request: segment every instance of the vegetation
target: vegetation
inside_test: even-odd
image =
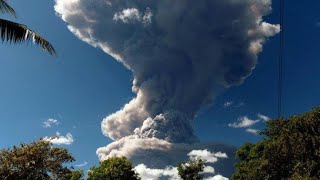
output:
[[[62,178],[62,180],[79,180],[83,179],[84,174],[83,171],[84,170],[73,170],[73,171]]]
[[[75,160],[67,150],[68,149],[52,147],[52,143],[42,140],[28,144],[22,144],[18,147],[15,146],[11,149],[6,149],[0,150],[0,179],[46,180],[79,180],[83,179],[84,174],[82,170],[73,170],[73,168],[62,166],[66,163],[69,163]],[[135,172],[133,164],[124,157],[113,157],[99,163],[99,166],[90,168],[88,172],[88,180],[140,180],[139,174]],[[177,165],[180,177],[185,180],[197,180],[204,179],[200,172],[203,172],[205,165],[203,160],[199,159],[182,164]]]
[[[72,162],[75,160],[70,153],[66,149],[62,148],[56,148],[52,147],[50,143],[46,141],[40,140],[27,145],[22,143],[19,147],[14,147],[11,149],[4,150],[0,150],[0,179],[16,179],[33,180],[66,179],[67,177],[71,177],[79,173],[77,172],[73,172],[70,168],[62,166],[65,163]]]
[[[307,113],[283,119],[274,120],[269,122],[266,130],[261,133],[266,136],[263,140],[255,144],[246,144],[241,147],[236,154],[239,160],[236,166],[236,171],[231,179],[235,180],[256,179],[254,180],[283,179],[290,179],[294,180],[299,179],[313,180],[320,179],[320,106]]]
[[[177,169],[178,169],[179,176],[184,180],[200,180],[204,178],[202,174],[199,173],[203,172],[205,166],[205,162],[203,160],[199,159],[196,160],[192,160],[186,163],[180,164],[179,164]]]
[[[31,41],[38,45],[42,47],[42,49],[48,52],[49,54],[53,55],[57,54],[54,48],[50,43],[35,32],[27,27],[25,25],[10,21],[3,19],[0,18],[0,34],[2,42],[17,43],[25,42],[29,42]],[[16,13],[12,7],[4,0],[0,0],[0,13],[8,13],[16,17]]]
[[[248,143],[244,145],[237,151],[236,155],[239,160],[236,166],[236,170],[234,174],[231,178],[233,180],[249,180],[247,179],[262,180],[284,179],[293,180],[320,180],[320,106],[307,113],[290,117],[287,119],[280,119],[269,121],[266,129],[262,133],[264,137],[261,141],[255,144]],[[75,161],[72,156],[66,149],[52,147],[51,143],[41,140],[29,144],[22,144],[18,147],[0,150],[0,179],[48,180],[54,179],[59,180],[78,180],[83,179],[84,173],[80,170],[73,170],[73,168],[65,167],[64,164]],[[113,157],[102,162],[96,167],[92,167],[88,172],[88,180],[140,180],[139,175],[135,172],[133,164],[124,157]],[[200,159],[196,159],[183,164],[179,164],[177,169],[180,177],[185,180],[200,180],[204,178],[202,173],[206,163]]]
[[[97,167],[93,167],[89,170],[88,175],[88,180],[134,180],[138,180],[140,179],[138,175],[135,171],[133,166],[131,162],[130,162],[124,157],[118,158],[120,157],[113,157],[115,158],[110,158],[100,163],[101,164]]]

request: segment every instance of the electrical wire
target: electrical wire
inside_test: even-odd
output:
[[[279,55],[278,66],[278,118],[281,118],[283,114],[282,115],[283,111],[282,107],[283,101],[282,103],[283,97],[282,98],[283,93],[283,68],[284,50],[284,40],[285,40],[284,36],[284,32],[285,26],[284,28],[285,8],[285,0],[279,0],[280,6],[280,25],[281,29],[280,34]]]

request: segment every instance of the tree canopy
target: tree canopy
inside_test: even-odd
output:
[[[200,173],[203,172],[205,165],[205,161],[204,161],[200,159],[195,159],[197,160],[192,160],[186,163],[179,164],[177,168],[178,170],[179,176],[184,180],[200,180],[204,178],[204,176]]]
[[[286,119],[280,119],[269,121],[266,129],[260,134],[265,135],[265,138],[256,144],[245,144],[238,150],[236,154],[239,160],[236,166],[236,171],[231,179],[235,180],[256,179],[254,180],[267,179],[316,179],[320,179],[320,107],[318,107],[309,112],[303,114],[290,117]]]
[[[130,162],[124,157],[114,157],[106,160],[100,163],[101,164],[97,167],[93,167],[89,170],[88,175],[88,180],[136,180],[140,180],[139,176],[135,171],[133,166],[131,162]]]
[[[68,174],[63,177],[62,180],[79,180],[83,179],[84,174],[83,171],[84,170],[72,170],[71,173]]]
[[[40,46],[44,50],[48,52],[50,54],[55,56],[56,52],[53,46],[46,40],[38,34],[32,30],[30,29],[25,25],[3,19],[0,18],[0,35],[2,42],[16,43],[27,42],[32,42]],[[12,7],[4,0],[0,0],[0,13],[4,14],[5,13],[11,14],[15,17],[16,17],[16,13]]]
[[[50,143],[46,141],[40,140],[29,144],[22,144],[18,147],[15,146],[11,149],[6,149],[0,150],[0,179],[13,179],[36,180],[65,179],[68,175],[69,177],[73,173],[71,169],[62,165],[65,163],[74,162],[74,159],[70,153],[66,149],[62,148],[58,148],[52,147]]]

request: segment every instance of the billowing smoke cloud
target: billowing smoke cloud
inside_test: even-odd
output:
[[[216,173],[221,174],[226,176],[230,176],[234,170],[233,167],[235,160],[233,156],[236,148],[222,144],[208,143],[195,143],[191,144],[185,143],[172,143],[165,140],[154,138],[140,138],[136,135],[123,138],[112,143],[105,147],[99,148],[97,152],[101,160],[108,159],[106,158],[113,157],[124,156],[129,158],[136,165],[140,164],[144,164],[150,168],[164,169],[170,166],[175,166],[179,163],[183,162],[191,158],[200,158],[206,160],[211,163],[215,163],[215,169]],[[210,154],[207,150],[201,151],[196,149],[206,149],[218,153]],[[220,160],[217,162],[218,157]]]
[[[241,84],[252,72],[257,62],[257,58],[266,39],[281,31],[279,26],[263,22],[262,17],[271,12],[271,0],[203,0],[199,1],[187,0],[56,0],[55,10],[68,25],[68,27],[77,37],[95,47],[100,48],[120,62],[133,72],[134,79],[132,90],[138,95],[117,112],[106,117],[102,123],[102,130],[105,135],[116,141],[105,147],[98,150],[100,158],[123,154],[132,157],[134,153],[142,149],[160,151],[166,151],[198,141],[192,130],[192,122],[198,110],[202,107],[212,102],[217,95],[222,89]]]

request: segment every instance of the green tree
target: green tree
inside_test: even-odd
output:
[[[236,154],[239,160],[236,166],[236,171],[231,179],[235,180],[256,179],[254,180],[283,179],[290,179],[294,180],[305,179],[316,180],[320,179],[320,107],[318,107],[309,112],[303,114],[290,117],[286,119],[280,119],[269,121],[266,129],[261,134],[265,135],[264,139],[255,144],[245,144],[238,150]]]
[[[70,153],[66,149],[62,148],[56,148],[52,147],[50,143],[46,141],[41,140],[28,144],[22,144],[18,147],[14,147],[11,149],[6,149],[0,150],[0,179],[9,180],[13,179],[34,180],[43,180],[58,179],[62,179],[68,175],[73,172],[67,167],[64,167],[63,164],[74,161],[74,159]]]
[[[62,180],[82,180],[84,175],[83,170],[72,170],[71,173],[68,174],[63,177]]]
[[[133,166],[131,162],[130,162],[124,157],[118,158],[120,157],[113,157],[101,162],[99,166],[90,168],[89,172],[88,173],[88,180],[140,180],[139,176],[135,171]]]
[[[203,172],[205,166],[205,162],[204,161],[200,159],[195,159],[197,160],[192,160],[186,163],[179,164],[178,167],[177,166],[179,176],[184,180],[200,180],[204,178],[202,174],[199,173]]]
[[[57,54],[54,48],[50,43],[35,32],[27,27],[25,25],[10,21],[3,19],[0,18],[0,34],[2,42],[17,43],[25,42],[29,42],[31,41],[38,45],[42,47],[42,49],[48,52],[49,54],[53,55]],[[16,13],[12,7],[4,0],[0,0],[0,13],[8,13],[16,17]]]

